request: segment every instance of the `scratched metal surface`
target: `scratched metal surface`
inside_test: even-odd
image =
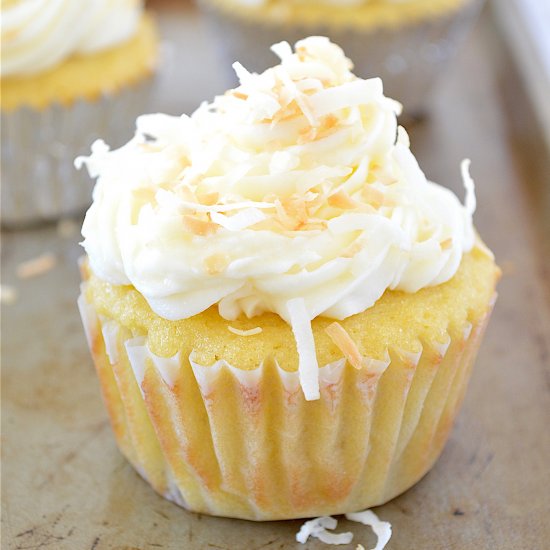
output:
[[[463,155],[471,156],[478,189],[477,227],[494,250],[505,274],[499,288],[500,295],[464,405],[447,447],[433,470],[413,489],[376,511],[393,524],[394,534],[388,549],[544,549],[550,539],[550,484],[548,462],[550,455],[550,398],[549,267],[542,257],[549,252],[550,189],[548,160],[538,146],[538,132],[505,51],[486,13],[436,97],[431,119],[412,128],[413,147],[428,175],[459,190],[458,164]],[[76,236],[62,239],[52,227],[2,235],[2,281],[16,286],[20,295],[17,303],[2,307],[2,548],[73,550],[209,549],[284,550],[304,548],[293,540],[301,522],[253,523],[191,514],[156,496],[118,453],[109,427],[75,305],[79,282],[76,261],[80,253]],[[192,11],[179,11],[161,16],[165,37],[194,48],[171,49],[160,83],[156,108],[172,112],[187,110],[223,87],[214,68],[215,60],[199,17]],[[23,282],[14,275],[18,263],[46,251],[54,252],[58,261],[53,271]],[[371,548],[375,539],[368,528],[342,521],[340,526],[355,532],[355,542]],[[326,547],[314,540],[306,546],[312,550]]]

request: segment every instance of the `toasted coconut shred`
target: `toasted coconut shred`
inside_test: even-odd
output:
[[[243,314],[248,318],[274,311],[292,327],[299,358],[299,379],[306,400],[320,398],[318,364],[311,323],[319,315],[341,320],[370,308],[388,288],[411,292],[449,280],[457,270],[462,254],[474,247],[475,237],[471,218],[475,208],[474,186],[466,160],[461,167],[466,193],[465,207],[451,192],[427,180],[410,151],[408,133],[396,123],[402,106],[384,95],[381,79],[358,79],[342,50],[325,37],[310,37],[296,43],[295,52],[286,41],[272,46],[281,63],[260,74],[250,73],[239,62],[233,65],[241,84],[200,107],[190,116],[146,115],[138,118],[136,136],[125,146],[112,152],[102,140],[93,144],[91,157],[76,159],[77,168],[85,163],[92,177],[98,177],[92,205],[83,224],[84,246],[95,274],[113,284],[136,286],[156,313],[170,320],[187,319],[217,304],[220,315],[231,322]],[[362,369],[366,363],[351,336],[336,322],[327,328],[328,335],[353,367]],[[22,277],[41,273],[52,263],[47,258],[19,270]],[[252,336],[252,332],[230,328],[232,333]]]
[[[354,341],[343,327],[338,322],[334,322],[325,329],[325,331],[334,343],[342,352],[351,365],[357,369],[362,368],[364,362],[363,357]]]
[[[51,253],[45,253],[37,257],[18,264],[16,272],[18,277],[22,279],[27,279],[41,275],[53,269],[57,261],[55,256]]]
[[[339,545],[348,544],[352,542],[354,536],[352,532],[336,533],[329,532],[336,528],[338,523],[335,518],[328,516],[323,516],[305,522],[296,536],[297,542],[305,544],[309,537],[316,538],[325,543],[335,545]],[[371,527],[374,533],[377,537],[377,545],[371,550],[383,550],[391,538],[392,531],[390,522],[381,521],[372,510],[366,510],[361,512],[345,514],[345,518],[351,521],[358,522]],[[363,545],[358,544],[356,550],[365,550]]]

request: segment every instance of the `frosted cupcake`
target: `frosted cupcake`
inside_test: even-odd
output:
[[[282,63],[258,76],[235,64],[241,85],[187,116],[150,115],[138,118],[136,137],[114,152],[98,141],[85,162],[92,176],[98,176],[92,205],[84,221],[83,285],[79,305],[119,449],[160,494],[190,510],[259,521],[346,513],[384,503],[413,485],[428,471],[440,453],[460,406],[475,356],[492,307],[499,270],[473,229],[474,189],[464,162],[465,205],[450,191],[426,179],[410,150],[406,132],[395,122],[401,106],[383,95],[381,79],[357,79],[341,49],[320,36],[297,42],[294,53],[286,42],[273,46]]]
[[[52,219],[84,210],[91,203],[91,188],[84,177],[74,178],[72,159],[87,148],[91,140],[103,136],[120,145],[127,139],[136,116],[146,108],[157,57],[157,40],[152,19],[144,14],[140,0],[66,0],[60,1],[2,0],[1,35],[1,108],[2,140],[1,153],[2,171],[1,222],[5,227]]]
[[[419,116],[429,108],[429,95],[439,76],[450,62],[479,11],[481,0],[198,0],[214,26],[222,55],[230,62],[238,60],[251,70],[262,71],[274,62],[268,51],[269,45],[282,40],[293,42],[311,34],[325,35],[342,46],[355,65],[357,74],[363,77],[382,77],[388,94],[405,105],[405,114]]]

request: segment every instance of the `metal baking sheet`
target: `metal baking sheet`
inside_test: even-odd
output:
[[[506,52],[494,30],[490,14],[485,14],[436,95],[430,119],[411,127],[412,146],[429,178],[452,186],[460,195],[459,161],[470,155],[478,196],[477,226],[504,269],[497,303],[462,410],[447,447],[431,472],[410,491],[375,511],[394,528],[388,550],[433,549],[547,549],[550,538],[550,484],[548,462],[550,455],[550,334],[549,327],[550,281],[548,263],[544,263],[550,205],[548,158],[538,149],[527,101]],[[19,293],[16,303],[2,306],[2,548],[73,550],[219,549],[278,550],[327,548],[316,540],[300,546],[295,540],[301,521],[258,523],[208,517],[187,512],[157,496],[120,455],[111,434],[76,307],[79,279],[76,263],[80,253],[77,234],[63,238],[53,226],[2,234],[2,283],[13,285]],[[174,112],[188,110],[223,87],[203,21],[190,7],[159,15],[167,45],[155,110]],[[46,252],[55,254],[56,266],[43,275],[21,281],[15,273],[18,263]],[[355,533],[354,543],[372,549],[375,539],[368,527],[341,521],[340,528]]]

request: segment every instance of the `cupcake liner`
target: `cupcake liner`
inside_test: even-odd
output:
[[[296,372],[286,372],[269,356],[255,370],[242,370],[221,359],[212,365],[202,365],[192,356],[159,357],[149,350],[147,336],[134,334],[114,320],[96,315],[93,305],[86,301],[84,282],[79,307],[118,445],[135,468],[161,495],[187,509],[208,514],[255,520],[270,520],[339,514],[382,504],[414,485],[430,468],[442,450],[462,400],[471,369],[490,311],[477,322],[466,323],[462,331],[441,342],[422,342],[421,350],[414,353],[390,348],[384,360],[372,359],[359,371],[342,359],[326,365],[319,370],[321,399],[311,402],[305,401]]]
[[[148,77],[140,82],[109,95],[103,95],[95,100],[80,99],[69,105],[54,104],[40,111],[26,106],[13,111],[1,112],[2,137],[1,148],[1,226],[12,228],[52,220],[82,212],[91,202],[93,187],[87,174],[74,168],[74,159],[79,155],[88,154],[92,141],[101,137],[114,147],[122,145],[132,135],[135,118],[146,109],[152,92],[154,77]]]
[[[304,23],[296,20],[289,22],[271,21],[266,18],[251,17],[223,9],[217,0],[199,0],[199,4],[212,26],[225,67],[230,67],[234,61],[239,61],[249,70],[260,72],[272,66],[275,58],[269,47],[273,44],[285,40],[292,44],[301,39],[311,35],[325,35],[341,47],[354,64],[356,74],[362,78],[381,76],[384,83],[385,94],[400,101],[404,106],[406,115],[417,116],[425,112],[429,103],[429,95],[441,73],[451,60],[479,13],[484,0],[466,0],[463,5],[447,13],[396,25],[383,25],[361,29],[357,26],[332,25],[328,20],[324,24]],[[228,77],[232,82],[237,83],[232,72]]]

